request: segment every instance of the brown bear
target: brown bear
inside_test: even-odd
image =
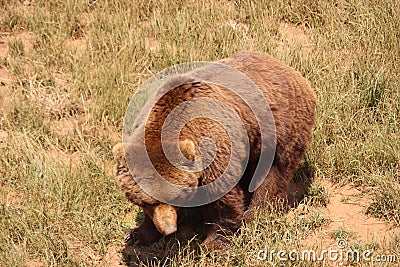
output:
[[[221,85],[194,79],[181,78],[181,82],[171,84],[176,86],[163,91],[159,90],[160,99],[150,107],[151,111],[142,126],[145,127],[145,137],[146,149],[155,170],[166,180],[177,185],[193,189],[215,182],[229,166],[229,161],[232,154],[241,156],[247,151],[234,151],[227,132],[221,124],[214,120],[198,117],[186,123],[179,133],[179,148],[184,157],[191,162],[198,159],[202,153],[200,144],[205,137],[213,140],[216,152],[211,163],[203,170],[190,172],[178,168],[169,162],[164,153],[161,137],[161,132],[168,115],[174,108],[188,100],[203,98],[211,98],[223,102],[226,106],[235,111],[243,123],[248,139],[249,149],[246,164],[238,183],[219,199],[198,207],[208,228],[206,237],[202,244],[220,247],[224,239],[219,233],[220,228],[232,233],[241,226],[243,219],[251,220],[253,209],[262,205],[272,198],[285,198],[288,187],[299,167],[303,162],[313,127],[316,96],[306,80],[297,71],[262,53],[244,52],[218,62],[244,73],[261,91],[269,106],[256,107],[272,113],[274,126],[262,136],[259,123],[252,109],[251,104],[244,100],[235,92]],[[158,200],[147,193],[136,182],[143,177],[158,191],[163,191],[163,187],[152,179],[152,171],[146,169],[137,155],[131,165],[127,164],[128,160],[132,161],[129,155],[141,153],[134,141],[128,144],[117,144],[112,151],[116,161],[116,175],[118,184],[131,202],[143,208],[145,215],[143,222],[131,232],[139,245],[151,244],[163,236],[174,233],[178,228],[178,207]],[[275,153],[267,176],[253,193],[248,189],[260,159],[261,145],[264,138],[270,146],[275,145]],[[209,76],[218,75],[212,68],[206,66],[200,72],[207,72]],[[182,202],[191,197],[182,193]],[[254,103],[259,96],[249,94],[250,99],[254,98]]]

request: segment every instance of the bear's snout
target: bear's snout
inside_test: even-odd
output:
[[[151,218],[155,226],[160,233],[164,235],[168,235],[173,233],[177,231],[177,208],[167,204],[158,204],[157,206],[147,207],[144,208],[145,213]]]
[[[173,224],[168,224],[170,225],[165,225],[163,229],[159,229],[160,232],[164,235],[168,235],[173,233],[177,231],[177,226]]]

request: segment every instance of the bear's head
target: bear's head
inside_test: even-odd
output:
[[[195,173],[178,170],[165,163],[165,157],[159,147],[148,147],[148,154],[151,154],[153,168],[145,168],[146,164],[142,164],[141,157],[135,157],[136,161],[127,163],[130,154],[135,152],[135,145],[120,143],[114,146],[113,151],[116,164],[116,179],[119,186],[130,201],[142,208],[146,214],[153,222],[158,231],[165,236],[174,233],[177,229],[177,207],[167,204],[161,202],[149,195],[141,188],[137,182],[141,179],[146,179],[148,183],[152,184],[155,190],[162,192],[164,188],[158,184],[156,180],[151,180],[155,170],[166,180],[180,186],[193,188],[198,186],[199,174]],[[189,161],[194,161],[196,154],[194,142],[187,140],[179,141],[179,146],[182,153]]]

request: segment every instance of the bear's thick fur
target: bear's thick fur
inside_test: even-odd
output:
[[[167,180],[173,183],[189,187],[195,187],[215,181],[225,170],[232,151],[227,133],[222,126],[214,121],[200,118],[190,121],[182,130],[179,137],[181,153],[191,161],[199,156],[199,143],[206,137],[213,139],[218,152],[210,166],[202,172],[190,173],[178,169],[169,163],[164,154],[161,142],[161,130],[167,115],[179,104],[198,97],[209,97],[223,102],[236,112],[244,123],[250,143],[249,163],[238,184],[223,197],[209,204],[200,207],[205,222],[209,227],[204,244],[213,246],[221,244],[217,233],[220,228],[230,231],[235,231],[240,227],[243,219],[251,219],[251,210],[262,205],[270,198],[285,198],[288,186],[303,161],[310,137],[314,121],[314,111],[316,103],[316,96],[305,79],[297,72],[265,54],[249,52],[244,52],[218,62],[237,69],[249,77],[261,90],[269,105],[275,121],[276,139],[276,151],[272,166],[265,180],[253,194],[248,191],[249,184],[258,162],[261,146],[260,128],[249,106],[237,95],[224,87],[199,81],[189,81],[165,93],[159,101],[154,105],[145,125],[146,129],[146,148],[155,169]],[[140,188],[132,177],[131,172],[137,177],[148,171],[141,169],[140,161],[134,163],[129,172],[124,156],[135,150],[135,144],[122,145],[118,143],[113,150],[116,161],[116,174],[118,183],[130,201],[144,209],[145,221],[132,231],[139,245],[153,243],[163,235],[171,234],[177,230],[177,207],[162,203],[151,197]]]

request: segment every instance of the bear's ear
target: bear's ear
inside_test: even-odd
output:
[[[181,151],[184,156],[189,160],[194,161],[196,156],[196,150],[195,145],[193,141],[189,140],[184,140],[179,142],[180,148]]]
[[[115,145],[112,150],[114,157],[115,161],[118,163],[119,163],[123,162],[125,158],[124,153],[124,148],[123,143],[119,143]]]

